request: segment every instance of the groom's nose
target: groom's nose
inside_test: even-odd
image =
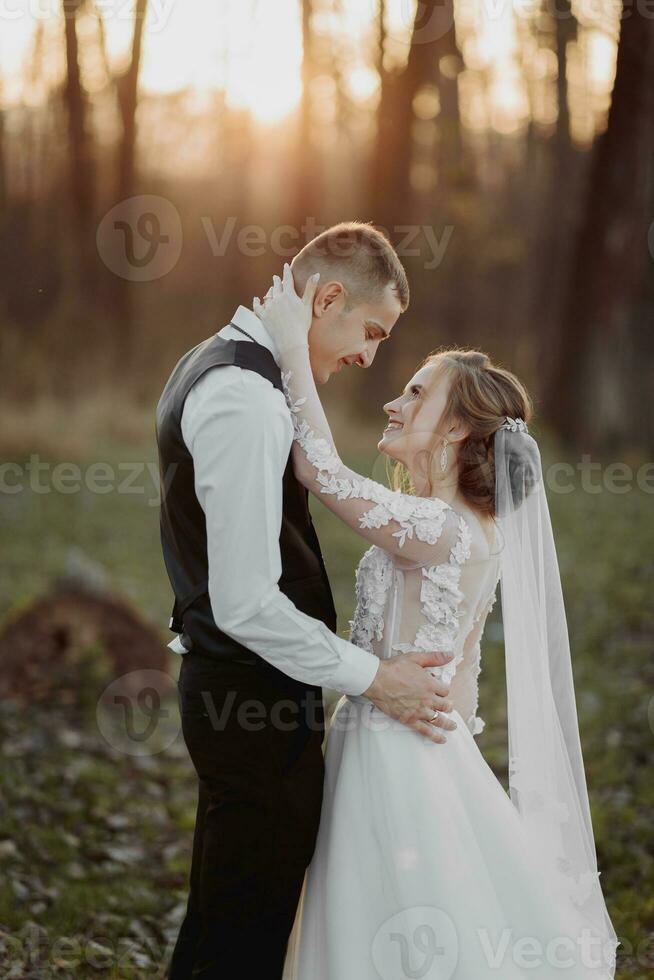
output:
[[[370,367],[374,359],[375,351],[369,347],[366,347],[358,356],[356,360],[357,365],[363,368],[366,368]]]

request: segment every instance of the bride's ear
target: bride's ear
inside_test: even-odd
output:
[[[469,436],[470,432],[470,427],[465,425],[463,422],[454,422],[450,427],[447,437],[449,443],[459,443]]]
[[[319,285],[314,298],[314,316],[319,317],[328,312],[340,300],[344,302],[345,291],[343,285],[337,281],[330,281]]]

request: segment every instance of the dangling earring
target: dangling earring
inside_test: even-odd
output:
[[[445,472],[447,468],[448,462],[447,446],[448,444],[447,440],[444,440],[442,452],[440,458],[440,467],[442,472]]]

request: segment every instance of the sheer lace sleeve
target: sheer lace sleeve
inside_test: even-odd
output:
[[[481,612],[474,620],[464,644],[462,660],[458,665],[452,684],[450,694],[459,712],[473,735],[481,734],[485,726],[484,720],[477,716],[478,702],[478,680],[481,669],[481,641],[486,621],[496,603],[496,587],[483,606]]]
[[[425,498],[394,491],[349,469],[339,457],[311,373],[307,347],[284,353],[282,361],[284,391],[294,424],[294,466],[297,478],[346,524],[371,543],[415,565],[431,565],[452,560],[463,562],[466,556],[469,529],[465,521],[444,501],[437,498]]]

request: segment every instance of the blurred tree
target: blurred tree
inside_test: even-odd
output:
[[[573,13],[571,0],[545,0],[545,13],[548,18],[547,40],[551,41],[556,57],[556,121],[553,137],[541,142],[544,152],[545,186],[535,186],[530,181],[530,191],[540,202],[536,252],[539,261],[534,265],[535,281],[530,289],[533,318],[539,325],[538,351],[540,364],[550,373],[559,367],[551,362],[552,347],[551,340],[563,315],[575,237],[579,216],[580,181],[583,176],[586,153],[576,150],[571,139],[570,122],[568,65],[568,49],[578,38],[578,23]]]
[[[312,113],[313,109],[312,84],[316,75],[316,59],[314,29],[314,0],[299,0],[302,29],[302,92],[298,115],[297,148],[294,155],[296,172],[294,186],[293,217],[292,223],[295,228],[303,227],[308,216],[315,217],[319,191],[317,178],[318,172],[312,132]]]
[[[651,205],[652,168],[654,157],[654,21],[629,9],[625,0],[614,88],[607,130],[597,141],[581,229],[576,243],[567,308],[557,352],[558,369],[548,388],[548,414],[561,435],[572,445],[608,450],[625,441],[636,443],[640,438],[640,419],[632,416],[629,409],[634,403],[629,389],[642,383],[642,366],[638,362],[638,304],[644,294],[643,282],[652,257],[648,252],[648,229],[652,220]]]
[[[66,75],[63,92],[68,124],[69,175],[70,195],[76,239],[79,282],[83,292],[92,295],[95,290],[96,270],[93,227],[95,187],[94,158],[89,116],[88,98],[82,83],[78,34],[78,17],[85,4],[85,0],[62,0],[65,39]]]
[[[6,211],[7,201],[7,178],[5,152],[5,109],[0,105],[0,215],[4,215]],[[1,78],[0,80],[0,94],[2,89]]]
[[[249,109],[224,106],[222,113],[222,125],[225,148],[224,155],[224,166],[217,189],[217,202],[225,215],[242,227],[249,224],[251,217],[260,224],[260,215],[252,216],[252,202],[253,192],[252,181],[255,152],[255,134],[252,114]],[[224,270],[224,282],[240,303],[252,290],[252,263],[245,258],[239,248],[231,248],[227,254]],[[262,0],[239,0],[247,8],[249,21],[255,24],[259,16],[259,8]]]
[[[391,228],[397,224],[405,224],[410,218],[412,197],[411,168],[414,152],[415,99],[423,86],[430,85],[438,88],[440,107],[438,118],[437,164],[440,180],[446,183],[461,174],[461,132],[457,88],[457,79],[462,62],[456,42],[453,0],[422,0],[417,5],[406,64],[403,69],[387,68],[385,62],[387,39],[387,1],[379,0],[377,23],[377,47],[376,68],[380,77],[381,91],[376,120],[376,137],[372,149],[371,162],[369,211],[379,223]]]
[[[133,34],[131,48],[131,56],[126,70],[115,77],[116,92],[122,126],[122,131],[118,149],[116,199],[120,201],[130,197],[134,190],[136,141],[136,116],[138,96],[138,82],[141,63],[143,31],[147,14],[148,0],[136,0]]]
[[[107,52],[102,10],[102,6],[94,2],[99,34],[100,47],[107,76],[114,89],[120,126],[115,153],[114,198],[110,204],[127,201],[135,196],[137,188],[137,134],[136,119],[138,103],[138,87],[142,56],[143,35],[148,9],[148,0],[136,0],[132,36],[127,63],[122,73],[112,71]],[[131,267],[126,249],[123,257],[124,269],[121,274],[113,274],[110,280],[107,300],[114,323],[113,335],[115,360],[123,366],[129,360],[133,344],[133,290],[130,280]],[[123,220],[127,220],[133,228],[140,216],[140,206],[136,200],[132,219],[123,211]]]
[[[61,91],[49,91],[46,104],[35,111],[23,113],[18,122],[7,109],[0,108],[0,251],[3,256],[2,291],[10,324],[18,328],[14,337],[20,345],[24,342],[26,327],[34,334],[59,298],[62,281],[62,267],[66,255],[76,278],[76,295],[78,295],[77,279],[83,287],[84,277],[80,265],[80,247],[74,222],[72,236],[61,235],[61,228],[71,209],[69,195],[63,194],[59,170],[52,160],[52,136],[66,128],[66,120],[62,118]],[[26,84],[37,89],[43,87],[46,49],[44,25],[40,21],[35,27],[26,74]],[[71,237],[75,246],[72,250],[65,248]],[[4,129],[5,114],[10,124]]]
[[[439,186],[446,188],[469,182],[471,175],[464,149],[462,136],[458,89],[458,77],[464,66],[463,59],[457,44],[454,0],[442,0],[440,16],[443,24],[443,33],[439,38],[436,52],[437,58],[437,83],[440,105],[440,109],[437,119],[438,128],[437,163]]]

